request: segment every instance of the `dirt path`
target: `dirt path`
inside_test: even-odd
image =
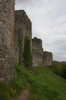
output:
[[[28,100],[29,90],[26,90],[22,92],[20,96],[20,98],[19,96],[17,100]]]

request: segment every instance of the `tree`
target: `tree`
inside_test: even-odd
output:
[[[25,67],[31,67],[32,65],[32,56],[30,44],[30,39],[26,36],[24,39],[24,45],[23,58],[23,62]]]
[[[62,69],[62,78],[63,76],[66,80],[66,63],[64,63]]]

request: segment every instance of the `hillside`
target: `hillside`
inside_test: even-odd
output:
[[[21,92],[27,89],[28,89],[29,93],[28,98],[30,100],[66,100],[66,80],[61,77],[57,75],[53,72],[52,71],[51,69],[47,67],[37,68],[38,67],[29,69],[24,69],[18,66],[17,62],[15,65],[16,69],[17,77],[16,75],[12,81],[10,86],[6,86],[5,84],[0,83],[0,100],[17,100],[16,94],[17,95],[18,93],[18,97],[19,96]],[[4,87],[7,89],[2,88]]]

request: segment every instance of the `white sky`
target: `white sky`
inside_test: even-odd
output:
[[[49,51],[53,53],[53,60],[64,61],[66,61],[66,0],[16,0],[15,7],[16,10],[25,10],[26,13],[30,19],[32,23],[32,37],[36,37],[42,39],[43,43],[43,45],[42,43],[44,51]]]

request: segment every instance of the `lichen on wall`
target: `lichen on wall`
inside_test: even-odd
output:
[[[0,0],[0,81],[6,81],[4,82],[9,83],[13,77],[15,73],[14,56],[13,58],[13,47],[12,49],[13,45],[13,33],[14,19],[14,5],[15,1],[13,0]]]

